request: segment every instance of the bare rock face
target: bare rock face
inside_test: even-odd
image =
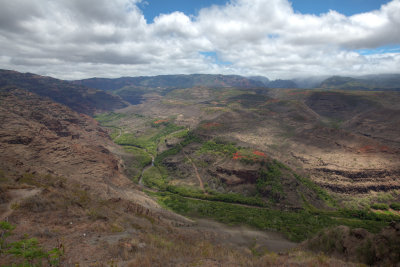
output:
[[[0,171],[13,175],[15,181],[24,180],[24,176],[28,175],[62,177],[68,181],[78,184],[80,188],[101,199],[120,198],[131,201],[148,209],[154,209],[161,210],[157,203],[138,190],[132,182],[124,175],[123,162],[116,154],[120,149],[109,137],[106,131],[101,128],[95,120],[84,114],[80,114],[61,104],[56,103],[49,99],[43,98],[33,93],[17,89],[0,92],[0,145]]]
[[[7,171],[12,171],[48,174],[67,177],[92,187],[96,183],[93,189],[104,195],[106,190],[103,185],[111,184],[122,186],[129,184],[129,180],[122,175],[120,159],[108,151],[114,145],[104,130],[98,126],[97,122],[85,114],[79,114],[60,104],[41,98],[34,94],[20,90],[14,90],[1,96],[0,119],[2,123],[0,127],[0,146],[1,168]]]

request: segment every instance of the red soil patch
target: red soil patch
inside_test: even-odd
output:
[[[380,152],[389,152],[392,150],[387,146],[382,146],[379,148]]]
[[[375,148],[373,147],[375,146],[367,145],[366,146],[360,147],[359,150],[360,153],[372,153],[376,152]]]
[[[168,122],[168,120],[166,119],[162,120],[158,120],[153,123],[155,124],[159,124],[164,122]]]
[[[241,153],[239,151],[233,154],[233,158],[231,159],[235,160],[243,158],[243,156],[239,154]]]
[[[391,153],[392,151],[390,147],[384,145],[378,146],[380,145],[367,145],[362,147],[361,147],[357,150],[361,153],[374,153],[378,152],[387,153]]]
[[[265,153],[255,150],[254,152],[253,150],[253,154],[259,156],[267,158],[265,157],[267,157]]]

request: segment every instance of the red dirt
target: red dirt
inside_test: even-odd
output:
[[[267,158],[265,157],[267,157],[265,153],[255,150],[254,152],[253,150],[253,154],[259,156]]]
[[[166,119],[162,120],[158,120],[153,123],[155,124],[159,124],[164,122],[168,122],[168,120]]]
[[[359,148],[358,147],[358,152],[361,153],[375,153],[379,152],[386,153],[391,153],[392,151],[393,150],[389,147],[385,145],[379,145],[375,144],[377,145],[366,145]]]
[[[211,123],[206,123],[202,125],[202,128],[206,129],[210,129],[214,127],[218,127],[222,125],[220,123],[210,122]]]
[[[382,146],[379,148],[380,152],[389,152],[392,150],[387,146]]]
[[[233,160],[235,160],[243,158],[242,154],[241,156],[240,153],[241,152],[237,152],[233,154]]]
[[[361,147],[357,150],[361,153],[372,153],[376,152],[376,147],[370,145],[366,145],[366,146]]]

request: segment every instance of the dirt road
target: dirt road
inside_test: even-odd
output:
[[[204,187],[203,182],[199,174],[198,170],[196,166],[189,156],[183,151],[184,154],[187,159],[189,160],[193,167],[195,171],[196,176],[199,182],[200,187],[204,193],[206,193]]]

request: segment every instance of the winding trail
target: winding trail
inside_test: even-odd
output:
[[[12,214],[14,210],[12,208],[14,204],[16,204],[24,199],[34,196],[40,193],[42,189],[33,188],[35,189],[13,189],[8,191],[8,193],[11,198],[11,199],[8,203],[1,205],[0,204],[2,212],[0,216],[0,221],[4,220]]]
[[[118,128],[119,132],[118,136],[114,139],[118,139],[122,134],[122,132],[121,128]]]
[[[203,193],[207,194],[207,191],[206,193],[204,187],[203,182],[199,174],[197,167],[188,155],[182,150],[185,156],[191,163],[195,171],[196,176],[199,182],[201,188],[203,192]]]

